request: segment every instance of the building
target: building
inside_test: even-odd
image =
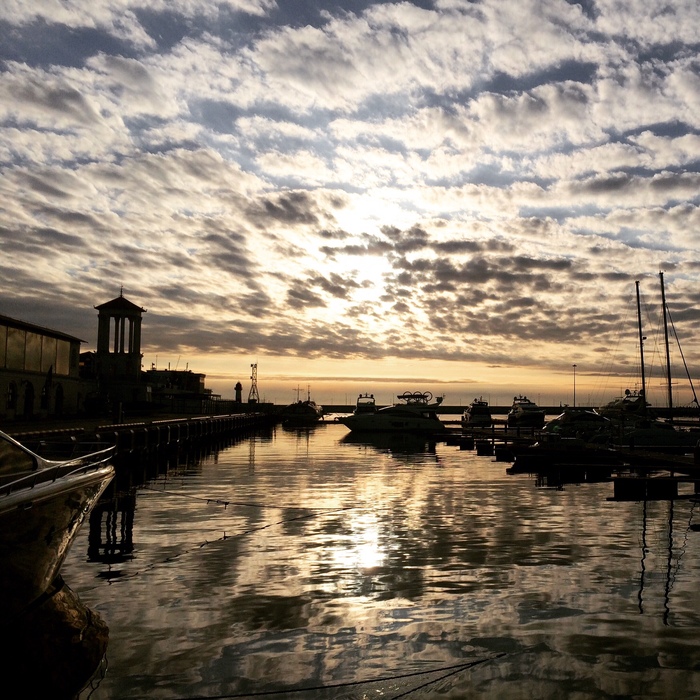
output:
[[[0,396],[5,397],[0,406],[0,420],[26,419],[76,415],[82,411],[86,394],[93,389],[92,385],[81,380],[79,372],[80,344],[86,341],[73,336],[5,316],[0,315]]]
[[[98,384],[98,392],[101,398],[107,400],[115,408],[121,405],[137,406],[149,403],[151,399],[151,389],[145,380],[142,370],[141,335],[142,318],[146,310],[128,300],[120,293],[119,297],[95,307],[98,312],[97,348],[93,360],[95,377]]]
[[[5,400],[0,407],[0,422],[66,416],[91,415],[120,420],[124,417],[152,412],[207,413],[228,409],[231,402],[224,401],[205,387],[206,375],[187,370],[142,370],[141,332],[144,309],[128,300],[121,293],[118,297],[96,307],[98,315],[96,351],[79,351],[83,340],[64,333],[0,315],[0,391]]]
[[[182,370],[160,369],[153,367],[144,373],[145,380],[151,391],[153,404],[161,411],[176,413],[212,413],[210,402],[220,400],[220,395],[213,395],[210,389],[205,388],[206,374],[193,373],[190,369]]]

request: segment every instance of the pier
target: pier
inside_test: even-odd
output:
[[[146,421],[125,423],[104,423],[91,419],[76,419],[65,423],[51,422],[31,425],[23,424],[3,427],[5,432],[25,445],[48,458],[52,458],[51,450],[63,451],[72,445],[88,442],[116,444],[118,456],[137,453],[154,453],[187,445],[198,441],[211,440],[249,432],[271,426],[276,422],[273,416],[262,412],[250,412],[220,415],[161,418]]]

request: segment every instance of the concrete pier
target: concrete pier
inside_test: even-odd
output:
[[[275,419],[266,413],[251,412],[221,415],[178,417],[128,423],[104,424],[89,419],[68,421],[62,424],[50,423],[16,426],[3,426],[2,430],[29,448],[48,458],[64,458],[66,448],[79,443],[109,443],[117,446],[117,454],[150,453],[173,448],[201,440],[213,439],[242,433],[274,425]],[[51,450],[56,450],[57,454],[51,454]]]

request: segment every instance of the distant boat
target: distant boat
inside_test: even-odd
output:
[[[463,426],[478,427],[490,427],[493,421],[490,409],[487,401],[480,397],[479,399],[475,398],[464,412],[461,421]]]
[[[610,431],[610,420],[595,410],[590,408],[565,406],[559,415],[546,423],[542,430],[542,435],[545,440],[548,436],[555,437],[578,438],[586,441],[598,433]]]
[[[644,391],[639,391],[627,389],[622,396],[615,398],[598,409],[599,414],[609,419],[618,421],[633,420],[641,418],[647,419],[651,416],[650,409],[650,405],[645,398]]]
[[[545,410],[539,407],[525,396],[521,395],[514,397],[512,406],[507,416],[507,425],[517,427],[531,427],[540,428],[544,425],[545,419]]]
[[[378,410],[376,405],[376,401],[374,395],[365,393],[358,396],[354,413],[359,414],[374,413]]]
[[[112,447],[64,461],[46,460],[4,433],[0,431],[0,565],[2,572],[0,579],[0,609],[6,613],[3,617],[18,615],[47,591],[58,575],[62,564],[82,524],[115,474],[111,461],[116,449]]]
[[[288,427],[307,427],[315,425],[321,420],[324,414],[324,408],[316,403],[310,397],[310,391],[307,387],[307,399],[303,400],[299,399],[299,391],[297,388],[297,401],[283,408],[280,414],[283,426]]]
[[[377,409],[371,409],[372,402],[361,402],[358,398],[358,405],[362,407],[349,416],[338,417],[338,421],[353,431],[362,432],[410,432],[427,434],[438,433],[445,431],[445,425],[438,417],[436,411],[442,402],[443,398],[439,397],[432,403],[433,396],[431,392],[405,392],[397,397],[401,403]]]

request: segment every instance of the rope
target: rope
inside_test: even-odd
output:
[[[144,484],[141,488],[145,490],[149,490],[168,495],[176,496],[193,500],[204,502],[208,504],[214,504],[223,505],[225,509],[229,505],[234,505],[255,508],[265,508],[270,506],[258,503],[242,502],[231,501],[205,497],[201,497],[170,491],[165,489],[155,488]]]
[[[173,700],[232,700],[242,698],[271,697],[269,696],[302,693],[307,693],[311,691],[321,691],[355,687],[363,685],[386,683],[398,680],[417,677],[447,671],[444,675],[393,697],[391,700],[397,700],[439,681],[474,667],[497,659],[507,655],[504,651],[493,656],[465,663],[428,670],[404,673],[367,680],[355,681],[324,685],[280,690],[260,691],[259,692],[201,696],[184,696]]]
[[[693,396],[693,402],[696,406],[700,406],[691,377],[685,358],[675,326],[675,325],[671,316],[670,309],[667,308],[668,316],[671,323],[672,328],[678,347],[683,363]]]

